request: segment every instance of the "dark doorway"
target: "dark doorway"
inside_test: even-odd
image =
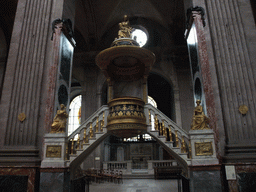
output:
[[[256,24],[256,1],[254,0],[250,0],[251,2],[252,12],[253,12],[255,24]]]
[[[174,121],[176,120],[175,117],[175,116],[174,95],[172,86],[162,77],[159,75],[151,73],[148,78],[148,95],[152,97],[155,100],[157,104],[157,108],[166,115]]]

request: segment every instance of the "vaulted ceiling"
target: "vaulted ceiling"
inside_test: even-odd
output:
[[[77,45],[75,49],[74,62],[74,67],[89,66],[95,66],[95,56],[101,51],[109,47],[114,39],[117,37],[118,29],[118,23],[122,21],[124,15],[128,15],[130,22],[133,27],[141,27],[147,30],[149,37],[148,43],[145,45],[145,49],[149,49],[155,53],[157,62],[161,61],[162,59],[171,60],[177,68],[188,67],[188,57],[186,43],[184,36],[186,21],[184,5],[183,1],[189,1],[187,0],[109,0],[105,1],[99,0],[76,0],[75,19],[74,23],[75,37]],[[0,8],[0,26],[4,31],[7,42],[9,46],[14,20],[18,0],[10,0],[8,1],[2,1]]]
[[[124,15],[128,15],[130,23],[133,27],[142,27],[147,30],[149,37],[148,43],[146,44],[145,48],[149,49],[155,53],[157,60],[161,60],[162,57],[173,60],[180,67],[187,64],[187,52],[186,43],[184,37],[186,19],[185,14],[184,5],[182,0],[110,0],[106,1],[96,0],[77,0],[76,3],[75,28],[75,37],[77,44],[75,51],[75,60],[74,65],[85,65],[92,64],[93,66],[95,56],[101,51],[110,46],[112,41],[117,37],[118,29],[118,23],[122,21]]]
[[[106,1],[94,0],[77,0],[76,9],[76,17],[75,22],[76,26],[82,33],[85,38],[92,35],[99,40],[103,36],[106,31],[110,29],[115,25],[122,20],[125,14],[132,18],[137,17],[141,18],[146,19],[159,24],[169,32],[184,29],[185,23],[185,13],[183,5],[183,1],[179,0],[128,0],[110,0]]]

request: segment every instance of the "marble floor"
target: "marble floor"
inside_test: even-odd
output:
[[[89,191],[92,192],[178,192],[178,181],[176,180],[164,180],[144,179],[125,179],[124,178],[123,183],[120,184],[108,182],[100,183],[101,184],[97,183],[94,182],[89,185]]]

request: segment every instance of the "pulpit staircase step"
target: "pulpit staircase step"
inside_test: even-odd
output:
[[[128,175],[123,175],[123,179],[154,179],[154,174],[130,174]]]
[[[132,169],[132,174],[148,174],[148,169]]]

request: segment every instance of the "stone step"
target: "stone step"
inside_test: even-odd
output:
[[[148,174],[148,170],[146,169],[132,169],[132,174]]]
[[[123,175],[123,179],[154,179],[154,174],[130,174],[128,175]]]
[[[166,137],[164,136],[158,136],[159,140],[163,142],[164,144],[166,141]]]

